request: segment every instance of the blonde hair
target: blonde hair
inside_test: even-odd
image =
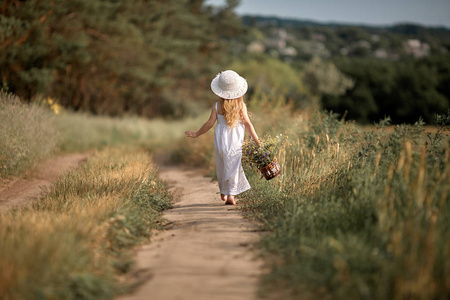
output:
[[[226,120],[228,126],[233,127],[237,124],[236,123],[242,120],[242,111],[244,103],[243,100],[243,96],[240,97],[235,99],[225,99],[221,98],[221,104],[223,109],[223,113]]]

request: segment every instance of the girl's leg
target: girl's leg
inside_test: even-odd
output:
[[[219,188],[220,192],[224,190],[223,184],[224,185],[223,181],[223,177],[224,163],[222,158],[219,152],[215,146],[216,169],[217,171],[217,176]],[[226,195],[221,193],[220,196],[221,196],[221,200],[226,201]]]
[[[227,195],[227,202],[226,200],[225,204],[233,205],[236,205],[234,198],[234,196],[232,195]]]

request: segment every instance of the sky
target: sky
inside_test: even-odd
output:
[[[390,25],[407,22],[429,26],[444,26],[450,29],[450,0],[308,0],[242,0],[236,11],[239,15],[247,14],[284,17],[323,22],[333,22],[372,25]],[[223,5],[226,0],[206,0],[206,4],[217,5]]]

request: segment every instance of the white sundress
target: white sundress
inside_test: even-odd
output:
[[[229,127],[224,116],[217,113],[217,109],[218,103],[216,103],[217,124],[215,129],[214,140],[215,152],[217,171],[217,175],[220,192],[225,195],[237,195],[251,188],[243,170],[241,161],[242,155],[242,146],[245,136],[245,125],[241,122],[237,123],[234,127]]]

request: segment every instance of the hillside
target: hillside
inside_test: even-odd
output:
[[[414,123],[420,118],[430,125],[434,123],[436,114],[446,113],[450,106],[450,29],[428,27],[412,24],[400,24],[384,27],[331,23],[327,24],[310,21],[254,16],[243,16],[242,20],[248,35],[234,39],[241,51],[239,55],[246,60],[252,57],[269,57],[277,59],[294,70],[306,88],[306,95],[299,98],[298,94],[292,93],[287,97],[305,108],[305,98],[316,98],[320,108],[333,111],[350,119],[363,123],[377,122],[389,116],[394,123]]]
[[[427,27],[415,24],[397,24],[390,26],[376,26],[340,23],[324,23],[307,20],[291,19],[272,17],[245,15],[242,19],[243,24],[250,28],[257,28],[264,33],[274,36],[285,36],[287,44],[296,49],[300,58],[307,59],[311,55],[319,55],[324,57],[345,56],[353,56],[364,57],[373,56],[377,58],[398,59],[403,56],[410,55],[417,58],[435,54],[448,54],[450,47],[450,29],[443,27]],[[279,32],[274,34],[274,30]],[[283,33],[279,34],[280,29]]]

